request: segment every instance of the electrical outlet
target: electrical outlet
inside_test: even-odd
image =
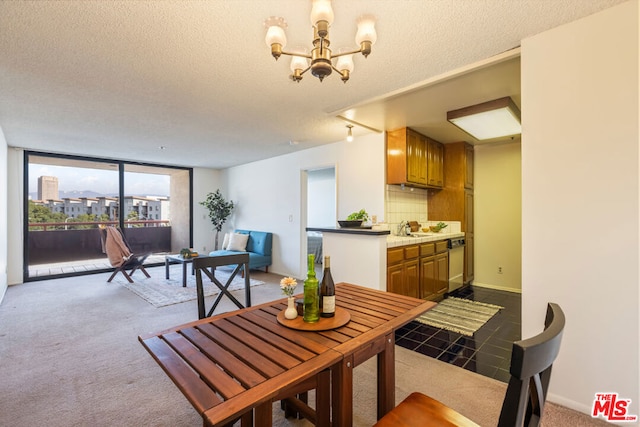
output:
[[[502,268],[500,265],[497,270],[498,275],[499,274],[502,274],[503,273]]]

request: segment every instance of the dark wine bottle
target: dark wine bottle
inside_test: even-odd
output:
[[[324,267],[323,276],[320,289],[320,292],[322,304],[322,310],[320,315],[323,317],[333,317],[335,314],[335,286],[330,269],[330,256],[324,256]]]

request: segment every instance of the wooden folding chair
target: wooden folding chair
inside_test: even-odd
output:
[[[107,282],[111,282],[118,272],[122,273],[130,283],[135,283],[131,277],[136,270],[140,270],[147,278],[151,277],[145,269],[143,264],[146,259],[151,253],[139,254],[134,254],[126,240],[125,236],[120,229],[112,226],[108,226],[100,229],[100,233],[102,241],[103,251],[108,256],[110,263],[115,269]]]

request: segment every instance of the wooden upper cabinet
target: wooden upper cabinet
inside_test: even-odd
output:
[[[432,187],[441,188],[443,184],[443,159],[444,151],[442,145],[409,128],[403,128],[386,132],[387,168],[387,184],[405,184],[418,187]]]
[[[427,184],[431,187],[442,188],[444,184],[444,148],[442,144],[427,137]]]
[[[416,132],[408,129],[406,133],[407,145],[406,163],[407,167],[407,173],[406,180],[409,182],[423,185],[427,185],[427,149],[424,138]]]

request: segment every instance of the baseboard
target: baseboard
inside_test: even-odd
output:
[[[591,415],[591,411],[592,409],[589,405],[585,405],[575,401],[553,393],[549,393],[547,397],[547,401],[576,411],[587,415]]]
[[[511,292],[521,294],[522,290],[521,289],[517,289],[499,286],[490,284],[482,283],[473,280],[472,284],[473,286],[492,289],[497,290]]]
[[[0,304],[2,303],[7,291],[8,287],[6,280],[1,284],[0,285]]]

